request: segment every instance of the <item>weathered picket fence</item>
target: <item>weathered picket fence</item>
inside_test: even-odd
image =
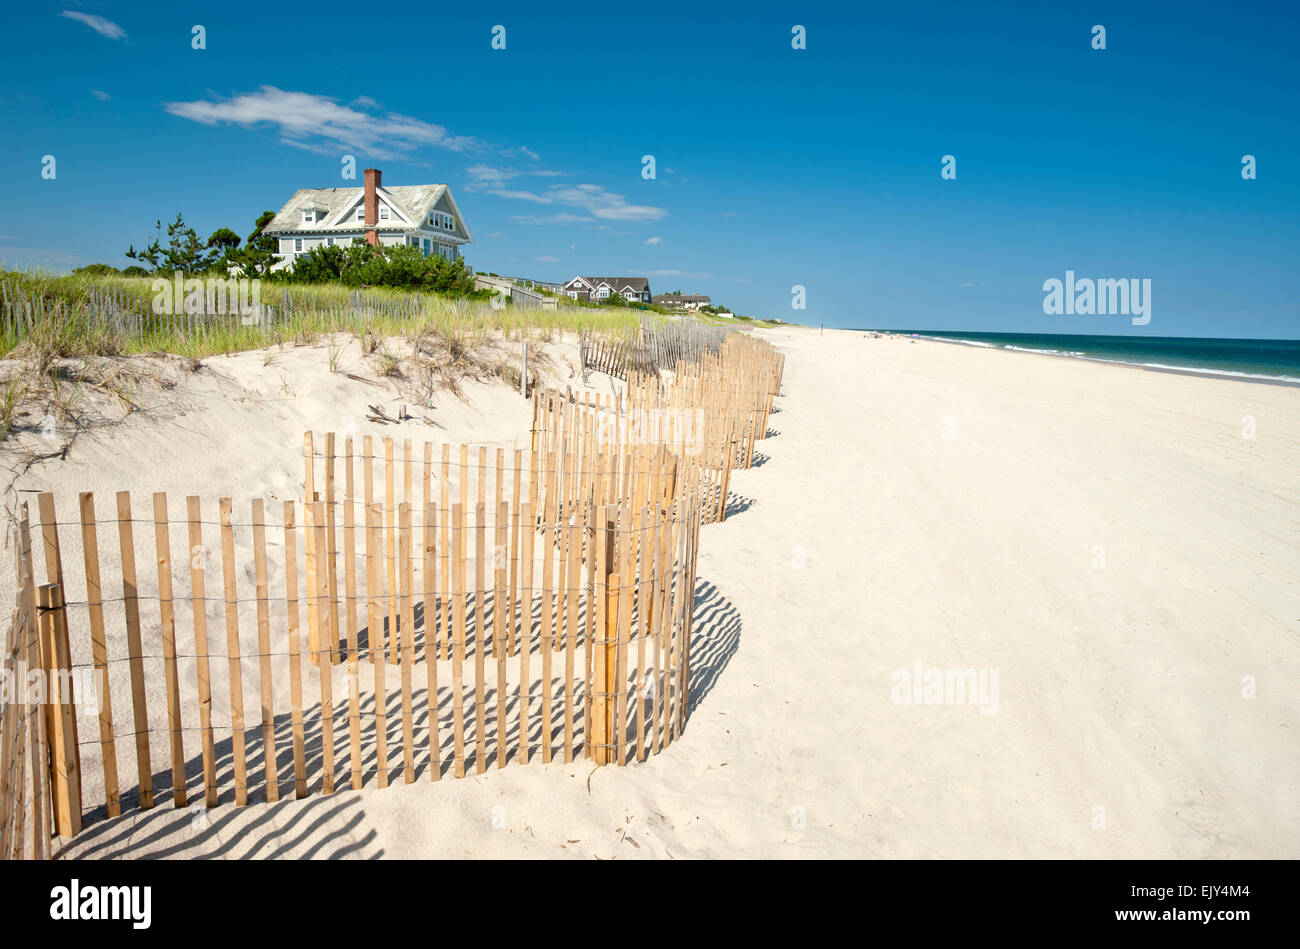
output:
[[[685,726],[689,702],[696,563],[701,523],[725,517],[730,471],[751,464],[781,382],[782,358],[764,343],[733,335],[694,361],[678,360],[667,377],[634,373],[617,399],[536,391],[529,449],[423,443],[305,434],[303,497],[243,504],[186,497],[183,512],[161,492],[143,512],[127,491],[116,494],[113,516],[100,517],[92,494],[82,493],[74,512],[47,492],[36,496],[45,583],[38,583],[28,505],[22,504],[12,539],[19,590],[2,658],[7,688],[0,703],[0,858],[50,856],[52,836],[75,837],[84,819],[111,818],[170,796],[175,807],[266,800],[419,779],[585,755],[599,765],[643,759],[673,742]],[[246,722],[245,700],[257,695],[258,721]]]
[[[422,506],[408,491],[394,494],[391,463],[383,501],[362,496],[346,443],[344,491],[313,501],[287,501],[274,513],[259,498],[238,515],[228,497],[214,505],[190,496],[179,519],[165,494],[154,495],[152,517],[139,517],[127,492],[116,495],[116,518],[98,519],[93,495],[81,495],[78,518],[59,520],[51,494],[38,497],[46,583],[36,587],[26,517],[16,537],[21,591],[5,659],[15,674],[20,660],[68,683],[43,702],[8,701],[3,710],[3,856],[45,856],[47,807],[58,835],[75,836],[91,801],[112,818],[132,804],[146,810],[167,795],[180,808],[200,794],[209,808],[231,793],[235,804],[333,791],[344,780],[352,787],[481,772],[491,765],[585,755],[598,763],[625,763],[666,747],[684,727],[700,504],[690,493],[609,504],[544,495],[540,507],[500,492],[521,474],[501,467],[491,500],[435,504],[427,453]],[[155,576],[138,564],[137,543],[152,524]],[[118,533],[117,556],[102,556],[99,531]],[[84,573],[64,568],[63,549],[77,546]],[[246,723],[247,695],[259,696],[260,718]],[[78,730],[91,735],[97,720],[99,741],[78,742]],[[123,774],[134,775],[134,791],[123,794]],[[23,748],[32,747],[28,783]]]

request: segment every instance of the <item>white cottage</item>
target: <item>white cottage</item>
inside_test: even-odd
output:
[[[381,170],[365,169],[363,187],[299,189],[281,209],[265,230],[279,241],[279,256],[273,269],[282,269],[317,245],[348,245],[359,238],[377,246],[408,245],[419,247],[426,256],[436,254],[452,261],[462,256],[462,246],[473,241],[447,184],[383,187]]]

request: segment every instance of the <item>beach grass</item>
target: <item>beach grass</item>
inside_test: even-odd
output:
[[[643,318],[662,319],[658,314],[631,308],[571,306],[566,298],[554,309],[494,306],[489,302],[382,288],[357,289],[337,284],[300,285],[264,280],[259,285],[260,309],[256,316],[155,313],[156,278],[51,274],[39,271],[0,271],[0,359],[36,353],[45,359],[89,355],[127,355],[165,352],[196,358],[314,340],[341,332],[361,337],[403,336],[431,332],[467,348],[496,337],[551,340],[565,333],[592,333],[613,337],[631,337]]]

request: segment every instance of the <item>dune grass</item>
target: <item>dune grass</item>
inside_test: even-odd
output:
[[[90,355],[124,355],[163,352],[198,358],[296,342],[305,343],[336,333],[381,337],[433,332],[465,348],[480,344],[496,334],[510,338],[550,339],[563,332],[589,332],[618,337],[634,335],[642,316],[662,318],[636,309],[568,306],[567,298],[555,309],[494,306],[487,302],[376,288],[357,290],[337,284],[292,285],[263,280],[259,286],[261,310],[252,316],[217,314],[155,315],[153,278],[48,274],[40,271],[0,271],[0,358],[37,354],[50,358]]]

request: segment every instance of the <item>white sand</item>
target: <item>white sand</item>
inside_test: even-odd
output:
[[[152,811],[90,826],[69,852],[81,855],[451,857],[461,856],[1298,857],[1300,674],[1296,474],[1300,453],[1300,390],[936,343],[794,329],[765,334],[788,352],[785,386],[757,467],[733,475],[732,492],[754,504],[702,533],[695,710],[680,741],[645,764],[595,770],[589,763],[511,766],[479,777],[367,790],[238,809],[226,802],[199,824],[164,800]],[[79,437],[67,462],[38,464],[17,486],[56,490],[67,517],[79,490],[93,489],[108,513],[114,488],[130,488],[141,511],[155,489],[183,495],[292,498],[300,488],[302,429],[336,429],[344,411],[359,419],[374,390],[328,373],[323,348],[285,355],[290,394],[277,390],[279,370],[252,354],[209,363],[241,382],[184,379],[169,404],[187,407],[173,419],[142,417]],[[446,395],[432,416],[447,428],[433,437],[522,443],[529,416],[521,398],[499,383],[467,387],[467,406]],[[927,668],[997,670],[996,714],[965,704],[895,704],[891,673],[919,661]],[[120,731],[129,728],[129,700],[114,682]],[[154,743],[154,771],[166,771],[166,744]],[[123,757],[123,786],[134,786],[134,759]],[[1243,416],[1255,419],[1255,438],[1242,438]],[[256,693],[247,689],[250,727],[256,720]],[[1255,698],[1242,697],[1245,676],[1255,677]],[[225,643],[218,611],[209,634]],[[360,433],[391,434],[361,421]],[[6,570],[0,595],[13,596]]]

